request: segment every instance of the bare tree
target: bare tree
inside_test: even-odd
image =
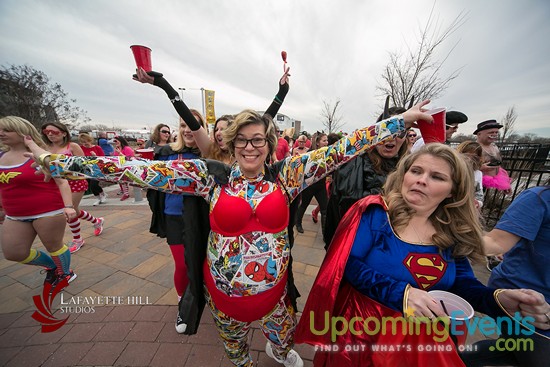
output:
[[[323,110],[321,111],[322,123],[324,127],[328,130],[328,133],[336,132],[342,128],[346,124],[342,120],[339,109],[341,105],[341,101],[338,99],[333,105],[329,102],[323,100]]]
[[[515,110],[515,106],[511,106],[508,110],[505,116],[502,118],[501,123],[503,126],[500,137],[500,143],[508,142],[510,139],[515,133],[515,125],[517,117],[517,114]]]
[[[79,131],[94,131],[92,130],[107,131],[111,130],[113,129],[107,126],[108,125],[100,124],[85,124],[87,125],[83,125],[79,126]]]
[[[435,2],[425,26],[419,29],[420,35],[417,43],[414,48],[407,46],[407,52],[403,54],[399,52],[389,52],[390,59],[382,74],[383,83],[378,83],[376,89],[381,96],[389,95],[394,106],[405,106],[414,96],[417,101],[428,99],[434,99],[442,94],[449,86],[452,81],[459,76],[462,68],[457,69],[447,76],[442,76],[441,71],[443,65],[457,45],[458,41],[454,44],[441,61],[434,60],[436,49],[440,46],[465,23],[467,13],[462,12],[453,20],[449,26],[443,29],[438,19],[434,15]]]
[[[18,66],[12,65],[8,67],[4,66],[0,67],[0,116],[15,115],[25,118],[38,128],[44,123],[50,121],[58,121],[64,123],[73,128],[82,123],[88,123],[90,119],[86,116],[86,111],[75,105],[76,99],[68,99],[68,95],[62,88],[60,84],[51,82],[46,74],[27,65]]]

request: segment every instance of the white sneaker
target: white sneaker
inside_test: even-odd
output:
[[[178,310],[176,321],[175,324],[175,328],[177,332],[177,333],[181,334],[185,333],[187,326],[187,324],[183,322],[182,318],[181,318]]]
[[[277,362],[287,367],[303,367],[304,365],[303,361],[299,355],[295,350],[291,349],[284,360],[278,358],[274,355],[271,344],[270,342],[267,342],[265,348],[266,354]]]
[[[103,192],[98,195],[100,196],[96,196],[96,198],[97,200],[91,205],[96,206],[103,204],[107,201],[107,195]]]

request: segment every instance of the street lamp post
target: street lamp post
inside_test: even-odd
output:
[[[206,118],[205,113],[205,90],[202,86],[200,89],[201,90],[202,102],[202,109],[203,117]]]
[[[205,115],[205,89],[204,87],[198,88],[189,88],[179,87],[181,88],[177,88],[181,91],[181,98],[183,102],[183,91],[190,90],[199,90],[201,91],[202,107],[202,113],[204,117]]]
[[[185,89],[187,88],[179,87],[181,88],[177,88],[181,91],[181,98],[183,102],[183,91],[187,90]]]

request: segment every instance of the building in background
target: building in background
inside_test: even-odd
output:
[[[283,131],[290,128],[294,128],[296,132],[302,131],[301,130],[301,121],[297,120],[294,119],[286,115],[279,113],[278,112],[274,119],[279,131]],[[264,114],[266,112],[264,111],[256,111],[260,114]]]

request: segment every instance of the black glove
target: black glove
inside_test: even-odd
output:
[[[154,77],[154,85],[164,90],[168,96],[178,114],[185,122],[193,132],[199,130],[201,126],[184,102],[181,99],[178,92],[173,88],[163,76],[163,74],[155,72],[148,72],[148,74]]]
[[[289,90],[289,85],[286,81],[282,86],[279,82],[279,90],[277,94],[272,102],[266,111],[265,114],[269,115],[273,118],[275,117],[283,102]]]
[[[150,71],[146,73],[149,75],[155,77],[161,77],[164,75],[161,73],[153,71]],[[133,74],[133,79],[138,80],[138,78],[137,74]]]

